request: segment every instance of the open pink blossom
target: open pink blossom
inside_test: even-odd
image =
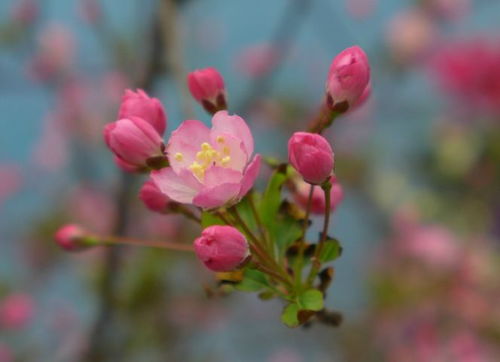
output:
[[[256,155],[251,161],[254,145],[254,141],[250,130],[244,120],[236,115],[230,115],[225,111],[219,111],[212,117],[212,128],[210,129],[201,122],[196,120],[188,120],[182,123],[172,134],[167,147],[168,156],[171,167],[152,172],[151,177],[161,191],[174,201],[186,204],[191,204],[208,209],[233,204],[240,200],[252,187],[260,169],[260,156]]]

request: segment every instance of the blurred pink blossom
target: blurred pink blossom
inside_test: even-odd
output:
[[[500,62],[500,46],[496,43],[490,42],[486,39],[476,39],[452,43],[444,46],[436,55],[431,62],[432,71],[444,89],[456,97],[461,105],[473,109],[478,109],[485,108],[491,111],[500,112],[500,68],[498,65]]]
[[[278,55],[275,49],[274,49],[268,44],[259,44],[246,47],[236,58],[236,62],[237,70],[248,77],[261,77],[266,75],[275,65],[278,60]]]
[[[54,77],[67,73],[72,64],[75,51],[75,45],[73,37],[69,29],[59,24],[52,24],[41,31],[38,41],[38,48],[31,65],[31,74],[38,80],[46,81]]]
[[[397,62],[402,64],[413,63],[423,58],[434,43],[437,35],[437,30],[434,23],[426,13],[418,9],[411,9],[397,14],[389,23],[386,33],[386,41],[393,59]]]
[[[19,190],[22,185],[23,179],[21,173],[19,169],[16,165],[0,165],[0,206],[6,199],[14,194]]]
[[[345,5],[347,10],[349,14],[355,18],[361,19],[366,18],[373,14],[376,8],[377,4],[377,0],[345,0]]]
[[[67,146],[65,134],[54,115],[49,115],[44,121],[40,139],[36,143],[32,152],[32,157],[34,164],[46,171],[55,171],[61,168],[66,164],[67,158],[66,146]]]
[[[0,343],[0,362],[14,362],[14,357],[10,348],[6,345],[1,342]]]
[[[19,329],[25,327],[32,319],[34,312],[34,304],[33,299],[29,295],[22,293],[17,293],[9,295],[0,301],[0,326],[9,329]]]
[[[443,268],[455,266],[460,256],[460,244],[456,237],[447,229],[439,226],[421,226],[408,235],[402,240],[400,245],[402,252],[409,256],[423,261],[427,263],[431,266]]]
[[[13,20],[17,21],[24,24],[29,24],[33,22],[37,17],[39,13],[39,8],[36,0],[17,0],[12,10],[11,16]]]

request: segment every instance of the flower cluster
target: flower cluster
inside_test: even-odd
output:
[[[325,292],[332,279],[333,268],[323,265],[340,257],[341,249],[339,242],[328,235],[331,211],[338,206],[343,196],[343,191],[334,172],[334,152],[329,142],[321,133],[341,114],[360,105],[370,94],[370,69],[366,55],[359,46],[343,50],[333,61],[327,77],[325,102],[319,111],[319,115],[307,132],[297,132],[291,135],[288,144],[288,164],[271,161],[254,152],[254,137],[245,119],[228,112],[227,93],[222,76],[213,68],[197,70],[188,75],[187,82],[191,94],[212,117],[210,127],[198,120],[185,120],[164,143],[163,136],[167,127],[166,112],[158,99],[149,97],[143,90],[125,91],[116,121],[107,125],[104,130],[104,142],[113,153],[116,164],[124,171],[150,174],[139,192],[139,197],[150,210],[162,214],[181,214],[201,225],[203,230],[192,246],[173,243],[138,241],[111,236],[93,235],[77,225],[66,225],[56,235],[56,241],[64,249],[74,251],[97,245],[110,245],[120,243],[193,251],[201,262],[210,270],[217,272],[216,277],[225,289],[230,288],[246,291],[260,291],[270,297],[281,297],[286,303],[281,320],[291,328],[315,320],[336,325],[342,320],[340,314],[325,310],[323,303]],[[323,214],[323,230],[317,243],[309,242],[306,235],[310,214]],[[264,192],[260,193],[254,187],[263,164],[273,171]],[[287,186],[291,194],[285,193],[283,186]]]

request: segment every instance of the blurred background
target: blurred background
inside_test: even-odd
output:
[[[500,361],[500,49],[500,2],[491,0],[55,0],[0,0],[0,333],[0,361],[264,361],[275,362],[330,361]],[[372,68],[372,98],[359,109],[338,119],[326,135],[334,147],[337,162],[336,173],[346,195],[334,214],[331,232],[344,246],[343,256],[335,262],[336,276],[327,298],[327,306],[343,311],[345,320],[340,328],[315,325],[310,328],[288,329],[278,321],[282,304],[237,292],[224,298],[212,295],[213,276],[191,257],[170,252],[130,248],[86,251],[78,254],[63,253],[53,243],[52,234],[64,222],[77,222],[98,233],[113,233],[150,239],[191,242],[200,230],[176,216],[153,215],[139,201],[136,194],[144,178],[120,174],[100,135],[105,124],[114,121],[124,88],[143,88],[163,102],[168,114],[168,134],[184,119],[210,120],[187,95],[185,75],[196,68],[215,66],[225,78],[230,110],[245,118],[253,131],[258,152],[286,160],[286,141],[294,131],[304,129],[321,102],[329,63],[338,52],[356,43],[367,52]]]

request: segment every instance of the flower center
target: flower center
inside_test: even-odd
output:
[[[200,181],[203,181],[205,172],[210,166],[215,165],[225,167],[227,167],[231,160],[230,153],[230,148],[224,144],[226,140],[221,136],[216,137],[216,142],[222,146],[221,150],[217,150],[210,145],[209,143],[205,142],[201,144],[200,149],[196,154],[196,159],[188,168],[192,171],[194,176]],[[183,155],[179,153],[174,156],[177,159],[182,159]]]

